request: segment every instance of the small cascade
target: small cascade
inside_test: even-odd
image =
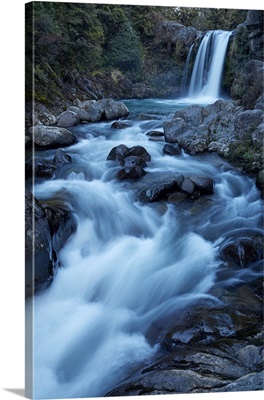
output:
[[[198,50],[192,74],[188,96],[191,98],[203,98],[218,99],[220,96],[220,92],[222,76],[224,65],[226,52],[230,36],[233,33],[229,31],[216,30],[214,31],[208,31],[202,40]]]

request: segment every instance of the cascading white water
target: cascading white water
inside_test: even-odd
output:
[[[196,57],[191,78],[188,96],[191,98],[204,98],[216,100],[220,97],[221,82],[225,59],[226,52],[230,36],[233,32],[218,30],[214,31],[208,31],[202,40]]]
[[[171,318],[176,318],[183,308],[205,296],[213,284],[218,263],[217,254],[219,238],[232,228],[257,227],[261,218],[262,208],[259,194],[252,181],[232,172],[218,159],[201,160],[185,155],[181,157],[164,156],[162,150],[165,143],[149,141],[145,133],[153,129],[161,129],[164,120],[134,121],[132,127],[117,131],[110,128],[111,123],[88,124],[76,128],[82,136],[78,143],[66,150],[72,157],[72,163],[61,168],[59,177],[36,185],[35,194],[39,201],[59,197],[69,203],[74,210],[77,222],[77,231],[67,242],[60,254],[62,264],[50,288],[34,298],[34,398],[87,397],[102,396],[129,375],[138,365],[155,356],[161,331],[168,329]],[[118,168],[115,162],[105,161],[110,149],[121,143],[128,146],[143,145],[152,156],[152,161],[148,163],[148,175],[159,173],[209,176],[215,179],[215,193],[205,207],[197,211],[197,203],[183,208],[167,204],[159,206],[139,204],[134,190],[113,179]],[[46,156],[53,158],[53,151],[48,151]]]

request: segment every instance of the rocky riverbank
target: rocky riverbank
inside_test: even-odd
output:
[[[159,343],[158,353],[154,359],[132,371],[128,379],[105,396],[129,396],[133,395],[264,390],[263,361],[263,251],[262,232],[257,229],[230,229],[230,233],[220,242],[218,251],[219,263],[214,284],[206,297],[177,312],[172,313],[169,319],[150,328],[145,335],[150,344]],[[47,90],[38,93],[33,114],[30,104],[26,106],[26,270],[26,296],[30,297],[51,285],[60,266],[60,251],[77,228],[75,211],[67,201],[67,188],[59,191],[47,201],[42,201],[32,195],[33,183],[59,178],[61,169],[72,165],[72,155],[67,153],[67,147],[78,143],[79,138],[74,132],[74,127],[105,121],[112,121],[113,131],[131,129],[135,120],[152,119],[150,115],[130,115],[129,110],[119,98],[147,98],[151,96],[180,94],[180,80],[177,75],[177,87],[173,87],[174,78],[169,74],[155,77],[162,85],[151,85],[156,79],[136,83],[121,74],[108,73],[84,77],[73,71],[62,80],[57,77],[55,84],[58,97],[47,98]],[[263,77],[264,65],[261,52],[263,48],[263,29],[259,12],[250,11],[245,22],[238,27],[232,36],[228,51],[224,85],[230,89],[231,96],[229,100],[219,100],[207,106],[193,105],[175,113],[165,121],[161,130],[145,132],[149,140],[163,142],[163,155],[180,158],[184,152],[192,156],[214,154],[231,163],[235,169],[252,177],[263,196],[264,180],[263,157],[263,139],[264,131],[263,108],[264,99]],[[110,168],[114,165],[113,179],[117,179],[119,185],[133,190],[135,197],[143,206],[147,203],[164,211],[170,205],[188,213],[187,218],[194,218],[211,204],[215,183],[211,177],[184,173],[175,174],[164,172],[148,173],[147,167],[154,157],[140,144],[132,147],[126,146],[121,142],[104,157]],[[200,37],[201,32],[171,21],[161,21],[157,26],[156,35],[159,45],[168,56],[177,47],[179,67],[183,65],[192,43]],[[38,156],[33,158],[32,147],[37,150]],[[54,151],[52,158],[46,156],[48,151]]]

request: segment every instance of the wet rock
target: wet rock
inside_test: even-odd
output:
[[[261,250],[257,247],[260,247],[251,239],[244,238],[233,243],[228,244],[222,248],[221,253],[222,259],[231,262],[237,266],[241,268],[245,268],[253,262],[262,258]]]
[[[51,201],[51,204],[47,203],[41,205],[45,213],[49,226],[50,231],[52,238],[52,243],[53,247],[57,255],[73,232],[75,232],[77,225],[75,220],[71,209],[64,205],[57,204]]]
[[[52,148],[65,147],[77,143],[76,137],[68,130],[64,128],[60,127],[55,127],[40,125],[30,128],[29,131],[35,145],[44,148]]]
[[[175,191],[178,190],[177,177],[174,178],[168,179],[167,179],[161,182],[158,182],[151,185],[145,189],[141,191],[138,197],[139,201],[146,203],[147,202],[152,202],[157,201],[163,199],[167,199],[167,197]]]
[[[164,133],[160,131],[150,131],[146,133],[147,136],[154,137],[163,137],[164,135]]]
[[[263,258],[263,240],[261,232],[252,230],[239,230],[237,231],[231,232],[225,240],[221,245],[219,250],[221,258],[228,263],[228,265],[241,268],[245,268],[254,262]]]
[[[78,116],[75,112],[68,110],[59,115],[57,119],[56,125],[59,127],[61,127],[66,128],[71,127],[80,123],[80,120]]]
[[[142,177],[146,174],[146,171],[140,166],[131,166],[133,167],[128,167],[124,169],[119,170],[116,175],[116,178],[120,180],[134,179],[138,179]]]
[[[188,177],[184,179],[181,186],[181,190],[189,195],[193,195],[195,191],[195,186],[193,182],[190,178],[188,178]]]
[[[51,178],[54,176],[54,172],[56,168],[56,167],[51,161],[43,159],[44,160],[39,160],[35,161],[34,165],[34,169],[35,175],[36,176],[40,178]]]
[[[174,193],[170,195],[169,194],[168,200],[169,202],[174,203],[178,203],[183,201],[187,199],[189,194],[180,192],[176,192]]]
[[[129,155],[129,148],[125,145],[121,144],[117,146],[113,148],[112,148],[107,157],[107,160],[116,160],[121,161],[126,157]]]
[[[129,155],[134,156],[140,157],[141,158],[145,161],[151,161],[151,156],[143,146],[134,146],[130,148],[129,149]]]
[[[169,144],[166,144],[164,147],[163,152],[164,154],[173,156],[176,155],[181,155],[181,149],[178,144],[173,145]]]
[[[125,157],[124,159],[120,161],[120,165],[125,167],[125,169],[130,168],[132,168],[136,166],[146,167],[147,165],[145,161],[141,157],[135,156],[127,156],[129,157]]]
[[[195,189],[199,191],[202,194],[212,194],[214,191],[214,180],[208,177],[196,176],[191,176],[190,179],[194,184],[195,185]]]
[[[46,287],[51,283],[56,263],[56,256],[52,247],[52,241],[48,222],[43,209],[41,205],[33,195],[26,189],[25,206],[25,273],[26,296],[32,296],[34,292],[42,289]]]
[[[53,162],[58,165],[64,164],[67,163],[71,163],[71,159],[72,160],[70,155],[66,153],[63,149],[58,149],[55,154],[54,159],[53,157]]]
[[[140,178],[147,174],[143,168],[147,166],[146,161],[150,161],[151,157],[144,147],[140,146],[134,146],[130,148],[122,144],[121,145],[114,147],[107,156],[107,160],[114,160],[118,161],[121,166],[125,167],[117,172],[116,178],[120,180],[131,179],[135,180]]]
[[[195,131],[191,124],[189,124],[185,122],[180,118],[176,118],[171,121],[168,121],[164,123],[164,132],[165,140],[169,143],[179,143],[180,138],[184,136],[185,140],[188,138],[192,138],[195,132]]]
[[[124,129],[130,126],[128,123],[121,121],[115,121],[111,126],[111,128],[116,129]]]

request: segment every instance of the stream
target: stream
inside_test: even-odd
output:
[[[191,156],[183,153],[179,156],[163,155],[164,141],[150,140],[146,133],[152,130],[162,131],[162,125],[178,109],[187,106],[171,100],[125,100],[130,112],[127,122],[130,126],[124,129],[111,129],[112,121],[84,124],[71,128],[79,142],[65,149],[72,158],[72,162],[61,167],[54,179],[36,182],[34,194],[39,201],[58,199],[67,204],[73,210],[77,228],[60,252],[61,265],[51,286],[43,292],[36,294],[34,301],[34,398],[96,397],[102,396],[136,371],[139,366],[146,365],[160,353],[159,344],[162,337],[183,309],[203,298],[213,297],[207,293],[217,281],[220,266],[219,247],[235,231],[260,230],[262,226],[262,200],[253,180],[237,171],[224,160],[213,154],[209,155]],[[214,179],[214,194],[200,197],[197,201],[190,200],[176,204],[165,202],[143,204],[137,200],[137,190],[155,176],[166,177],[174,174],[205,176]],[[129,147],[141,145],[151,154],[151,160],[145,169],[147,174],[137,182],[118,181],[115,176],[120,167],[116,161],[107,161],[107,156],[112,148],[122,143]],[[245,269],[224,277],[225,284],[235,281],[250,279],[257,271]],[[44,150],[35,156],[47,159],[53,159],[56,150]],[[141,112],[152,114],[149,120],[138,120],[134,117]]]

